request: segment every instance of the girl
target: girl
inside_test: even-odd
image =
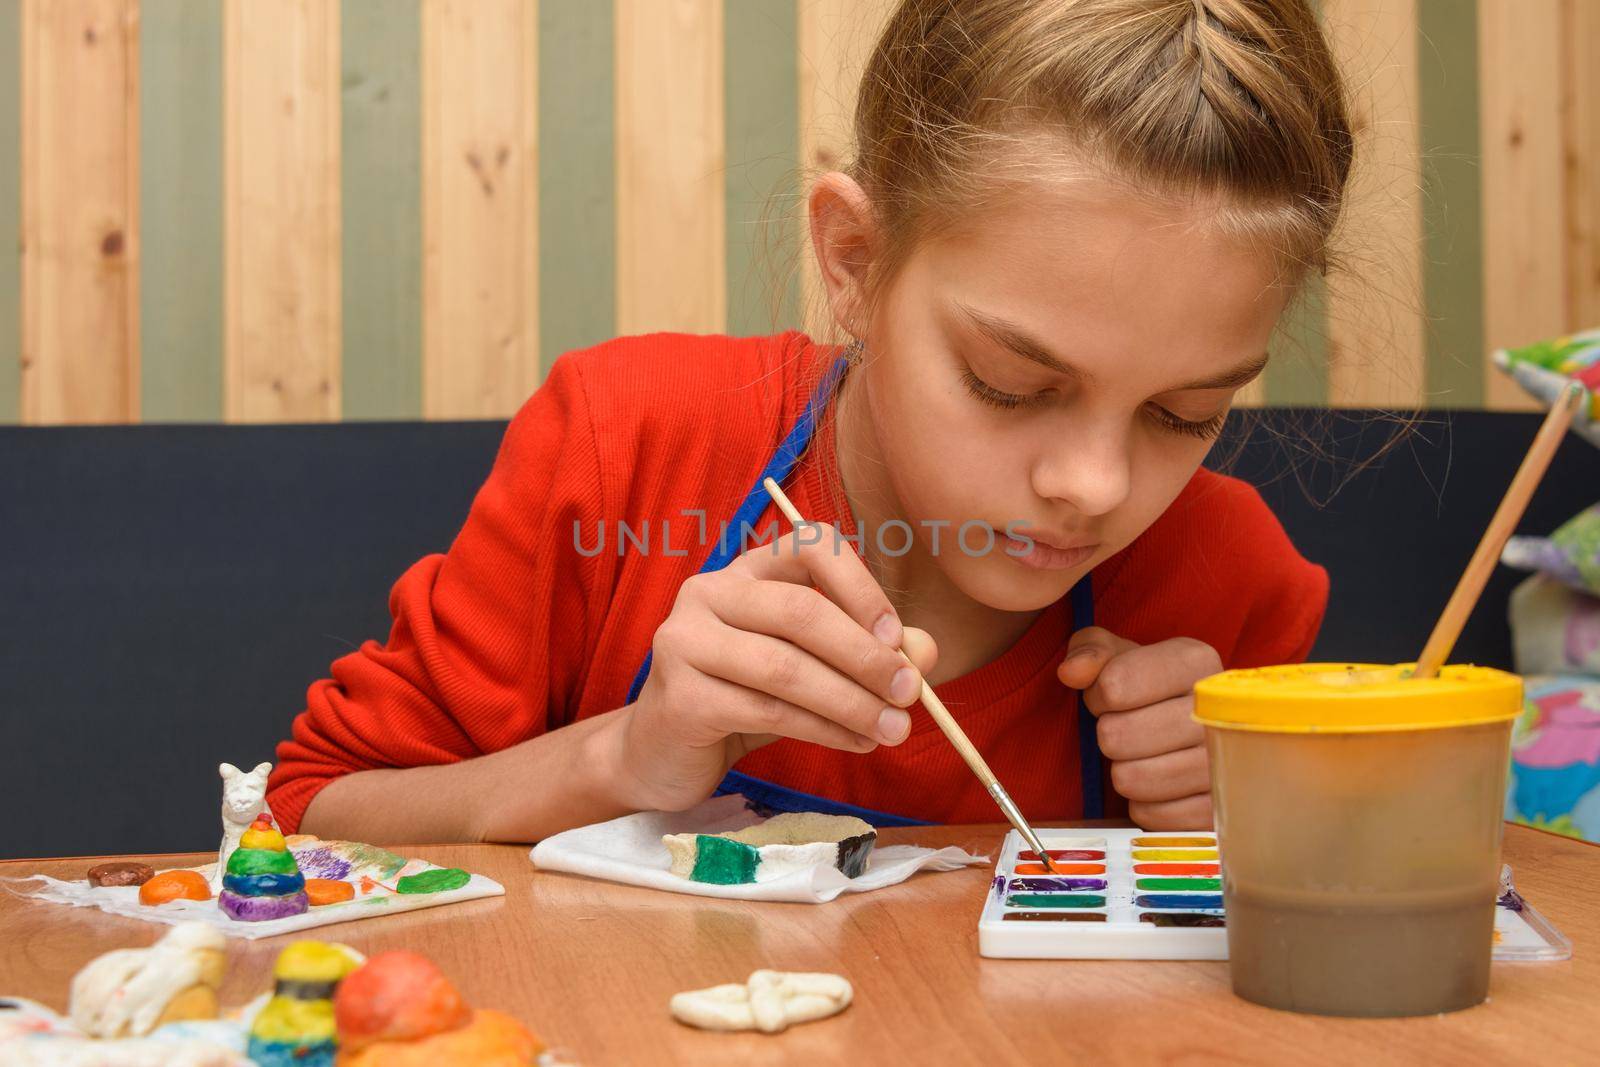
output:
[[[1353,154],[1342,85],[1306,0],[903,0],[874,50],[859,95],[854,166],[819,178],[809,196],[810,235],[835,323],[857,341],[841,351],[794,333],[755,339],[654,335],[563,356],[511,425],[493,471],[449,553],[420,560],[393,588],[391,636],[336,662],[281,746],[269,800],[287,829],[368,841],[527,840],[638,809],[683,809],[723,788],[783,809],[857,812],[877,824],[997,820],[991,800],[915,701],[927,676],[1031,819],[1046,821],[1126,813],[1150,829],[1209,825],[1207,758],[1190,715],[1192,683],[1219,668],[1303,659],[1321,622],[1327,578],[1298,555],[1252,488],[1199,469],[1237,390],[1261,373],[1274,324],[1307,269],[1321,269]],[[760,483],[771,474],[817,526],[756,546],[776,515]]]

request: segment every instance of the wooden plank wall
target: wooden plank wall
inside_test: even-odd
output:
[[[0,422],[503,417],[521,404],[559,353],[616,334],[660,329],[754,333],[795,325],[837,337],[802,245],[804,177],[849,161],[852,106],[861,69],[894,0],[0,0],[0,249],[21,248],[0,260]],[[1600,322],[1600,4],[1590,0],[1317,0],[1332,43],[1347,71],[1364,138],[1339,247],[1345,269],[1312,282],[1283,325],[1281,353],[1246,403],[1526,407],[1518,390],[1488,365],[1488,350]]]
[[[1485,342],[1491,347],[1512,345],[1556,332],[1550,325],[1565,323],[1568,297],[1568,268],[1565,253],[1564,135],[1561,106],[1564,5],[1513,0],[1480,0],[1480,65],[1483,197],[1486,204],[1515,206],[1515,210],[1489,210],[1485,216],[1484,244],[1485,302]],[[1493,373],[1486,378],[1488,403],[1494,407],[1533,407],[1512,380]]]
[[[1600,61],[1600,5],[1590,0],[1564,0],[1562,102],[1564,153],[1566,168],[1566,251],[1568,292],[1567,321],[1579,324],[1600,324]]]
[[[801,175],[804,180],[849,165],[853,149],[853,120],[856,94],[871,48],[896,5],[894,0],[799,0],[799,80]],[[813,258],[806,256],[802,259],[801,297],[806,331],[816,338],[843,342],[849,340],[833,320]],[[809,242],[801,212],[801,240]]]
[[[21,15],[22,75],[22,234],[20,415],[23,422],[118,422],[138,420],[138,91],[137,4],[132,0],[85,0],[69,4],[24,0]]]
[[[1337,406],[1421,406],[1425,401],[1425,359],[1421,278],[1422,221],[1417,133],[1417,16],[1415,0],[1323,0],[1324,19],[1351,88],[1352,101],[1364,136],[1350,183],[1345,225],[1340,233],[1342,268],[1330,276],[1326,308],[1328,339],[1328,399]]]
[[[338,419],[341,413],[340,60],[338,4],[334,0],[227,0],[224,27],[225,97],[224,197],[226,254],[225,409],[229,420],[293,422]]]
[[[431,418],[486,417],[514,412],[540,380],[538,312],[537,8],[520,0],[423,0],[423,411]]]
[[[615,23],[617,274],[617,325],[621,334],[666,330],[703,333],[723,330],[727,316],[724,207],[723,0],[615,0]]]

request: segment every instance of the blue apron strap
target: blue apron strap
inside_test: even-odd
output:
[[[1101,750],[1098,743],[1096,718],[1083,707],[1082,694],[1078,694],[1076,715],[1080,755],[1080,776],[1084,819],[1100,819],[1105,817],[1104,770]],[[1094,626],[1094,613],[1091,576],[1086,573],[1070,592],[1073,632]]]
[[[772,500],[763,483],[768,477],[781,485],[796,465],[810,443],[820,412],[825,409],[848,365],[849,360],[841,356],[828,368],[802,413],[757,478],[755,484],[720,535],[717,544],[697,573],[710,573],[724,569],[738,554],[744,528],[753,528]],[[627,704],[636,700],[649,675],[653,653],[648,651],[627,694]]]
[[[818,812],[823,814],[853,816],[864,820],[876,827],[934,825],[927,821],[881,812],[802,792],[748,776],[736,771],[729,771],[715,791],[715,795],[739,794],[770,813],[795,812]]]

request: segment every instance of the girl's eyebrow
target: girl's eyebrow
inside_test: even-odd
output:
[[[996,342],[1021,357],[1083,383],[1093,383],[1093,376],[1056,356],[1042,343],[1025,332],[1015,323],[987,314],[958,301],[956,306],[979,330]],[[1269,353],[1263,353],[1219,374],[1176,386],[1163,392],[1179,392],[1193,390],[1235,389],[1254,381],[1263,371],[1269,359]]]
[[[988,315],[963,303],[957,302],[956,306],[976,328],[996,342],[1023,358],[1043,366],[1052,371],[1084,383],[1093,382],[1092,376],[1055,355],[1041,342],[1026,333],[1015,323]]]
[[[1232,369],[1214,376],[1180,385],[1169,391],[1174,392],[1193,390],[1235,389],[1241,387],[1255,380],[1263,371],[1269,360],[1269,353],[1263,353],[1259,356],[1251,358]]]

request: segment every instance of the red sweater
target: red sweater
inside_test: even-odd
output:
[[[656,335],[618,340],[558,359],[545,382],[512,421],[489,477],[449,553],[422,558],[401,577],[390,594],[393,627],[386,643],[371,642],[332,664],[331,678],[314,683],[270,781],[270,804],[286,831],[294,831],[315,792],[340,775],[365,769],[439,764],[485,754],[619,706],[681,584],[711,552],[686,509],[705,509],[710,525],[732,515],[806,402],[830,350],[794,333],[758,339]],[[1326,572],[1301,558],[1256,492],[1244,483],[1201,470],[1164,514],[1128,548],[1094,569],[1096,623],[1140,644],[1186,635],[1213,645],[1229,667],[1300,661],[1309,653],[1328,595]],[[1002,657],[936,689],[1030,818],[1051,822],[1081,814],[1075,695],[1054,676],[1072,628],[1066,600],[1050,607]],[[859,756],[789,740],[774,743],[741,760],[738,771],[808,793],[933,822],[994,821],[993,803],[928,716],[914,709],[912,734],[904,743]],[[838,507],[831,433],[825,424],[785,487],[803,515],[850,528],[848,511]],[[649,554],[617,551],[617,520],[652,529]],[[663,518],[672,522],[671,552],[664,555],[658,529]],[[784,524],[771,507],[757,525]],[[604,525],[605,551],[590,554]]]

